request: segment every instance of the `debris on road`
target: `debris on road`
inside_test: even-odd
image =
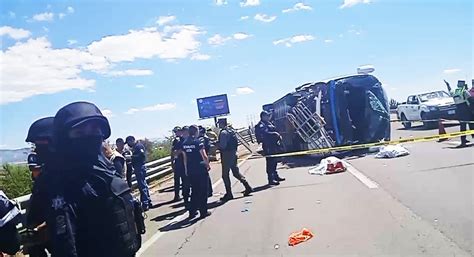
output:
[[[313,168],[309,169],[309,174],[316,175],[322,175],[334,173],[343,172],[347,170],[346,166],[343,162],[343,161],[336,157],[331,156],[321,160],[320,164],[316,166]]]
[[[307,241],[313,237],[314,237],[313,233],[309,230],[307,228],[303,228],[301,231],[292,233],[289,237],[288,245],[290,246],[294,246],[300,243]]]
[[[291,207],[287,209],[290,211],[295,210],[293,209],[295,208]]]
[[[410,154],[408,150],[401,145],[399,144],[397,145],[393,145],[383,146],[381,147],[379,153],[374,157],[379,158],[394,158],[408,155]]]
[[[318,200],[317,199],[316,204],[321,204],[321,202],[322,201]]]
[[[274,247],[274,249],[279,249],[280,248],[279,244],[275,244]]]
[[[249,204],[253,202],[251,200],[247,200],[246,199],[245,204]]]
[[[248,212],[250,210],[246,208],[242,210],[240,211],[242,212]]]

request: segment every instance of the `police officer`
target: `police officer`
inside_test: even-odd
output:
[[[221,130],[219,136],[218,146],[220,151],[221,156],[222,176],[226,191],[226,194],[219,200],[223,201],[227,201],[233,199],[233,197],[229,172],[231,170],[234,177],[242,183],[245,187],[244,196],[250,195],[253,190],[249,184],[246,179],[239,171],[237,164],[237,158],[238,141],[234,131],[228,127],[226,119],[219,119],[218,123]]]
[[[175,137],[172,143],[172,152],[173,160],[172,164],[174,173],[174,193],[175,191],[174,201],[178,201],[180,198],[179,193],[181,188],[185,206],[188,206],[189,200],[189,195],[190,189],[189,182],[185,173],[184,157],[182,151],[182,145],[184,141],[183,135],[184,133],[183,129],[177,125],[173,130]]]
[[[125,143],[123,139],[124,138],[117,138],[116,141],[116,150],[125,158],[126,166],[126,181],[130,188],[132,187],[132,179],[133,169],[131,161],[132,152],[127,148],[129,147],[125,147]]]
[[[256,126],[256,129],[260,131],[257,134],[262,134],[262,147],[265,155],[269,155],[277,153],[281,147],[281,136],[277,131],[275,126],[271,122],[271,113],[266,111],[262,111],[260,115],[261,120],[259,122]],[[266,157],[266,169],[268,181],[268,185],[280,185],[279,181],[284,181],[285,179],[279,176],[276,169],[278,162],[278,158],[270,157]]]
[[[474,129],[473,116],[472,111],[471,113],[468,100],[470,96],[467,90],[467,86],[465,81],[459,80],[457,86],[455,90],[452,94],[452,96],[456,105],[457,110],[457,114],[460,121],[460,131],[466,131],[467,125],[469,125],[470,130]],[[466,138],[466,136],[461,136],[461,144],[457,147],[465,147],[469,141]],[[474,138],[474,134],[472,137]]]
[[[140,238],[138,233],[133,199],[131,192],[125,181],[116,175],[113,165],[106,161],[101,152],[102,142],[110,136],[111,130],[107,119],[94,104],[86,102],[76,102],[65,106],[58,111],[54,119],[55,152],[56,160],[47,170],[48,178],[48,214],[47,223],[52,241],[53,248],[52,257],[100,257],[105,256],[128,257],[134,256],[139,248]]]
[[[31,257],[44,257],[48,256],[46,250],[51,251],[46,228],[46,214],[44,205],[46,189],[42,188],[43,182],[41,181],[44,177],[42,173],[46,170],[46,166],[53,161],[53,131],[54,117],[46,117],[36,121],[30,126],[27,137],[25,141],[34,144],[35,149],[33,153],[28,156],[28,165],[32,173],[33,185],[32,194],[30,198],[30,205],[27,212],[26,223],[27,228],[37,232],[41,242],[35,242],[35,244],[27,249],[27,251]]]
[[[129,136],[125,139],[127,144],[132,150],[132,155],[131,159],[134,172],[137,183],[140,193],[140,202],[141,200],[143,210],[146,211],[150,209],[153,205],[152,204],[146,179],[146,165],[145,167],[146,159],[146,150],[144,146],[141,142],[137,142],[134,136]]]
[[[190,180],[192,192],[191,197],[191,201],[189,209],[189,214],[191,219],[197,215],[198,210],[201,218],[209,216],[211,212],[208,212],[207,202],[208,188],[208,172],[210,169],[209,161],[205,149],[203,142],[198,137],[198,127],[193,125],[189,127],[189,137],[183,142],[182,147],[185,164],[185,171]]]
[[[199,132],[199,140],[201,140],[204,145],[205,150],[208,157],[210,160],[210,153],[212,145],[211,142],[210,138],[206,135],[206,129],[202,126],[198,126]],[[208,197],[211,197],[213,194],[212,182],[210,176],[209,176]]]

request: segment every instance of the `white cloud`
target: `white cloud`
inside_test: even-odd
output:
[[[95,55],[104,57],[112,62],[133,61],[138,58],[147,59],[158,57],[162,59],[180,59],[187,58],[198,50],[200,43],[196,37],[204,32],[201,29],[193,25],[177,25],[175,26],[165,26],[162,32],[158,31],[157,28],[147,28],[140,30],[130,30],[128,34],[120,35],[108,36],[92,43],[87,47],[88,51]]]
[[[255,20],[267,23],[272,22],[278,17],[274,16],[271,16],[264,14],[256,14],[254,17]]]
[[[248,38],[252,36],[245,33],[235,33],[233,36],[234,39],[239,40],[243,40]]]
[[[42,37],[15,44],[5,50],[0,51],[0,58],[2,65],[2,72],[0,92],[0,104],[4,104],[13,102],[17,102],[29,97],[42,94],[51,94],[72,89],[91,90],[95,85],[95,80],[84,78],[80,76],[83,71],[91,71],[96,72],[105,70],[110,66],[105,58],[92,55],[88,52],[76,49],[53,49],[50,42],[44,37]]]
[[[75,12],[74,8],[70,6],[67,7],[67,12],[71,14]]]
[[[8,36],[13,39],[17,40],[30,37],[31,36],[31,32],[27,30],[19,28],[13,28],[9,26],[2,26],[4,27],[0,27],[0,36],[4,36],[4,35]]]
[[[174,16],[161,16],[157,18],[156,24],[159,24],[157,25],[162,26],[168,23],[170,23],[176,20],[176,17]]]
[[[67,40],[68,44],[69,45],[73,45],[78,43],[78,41],[73,39],[69,39],[71,40]]]
[[[316,39],[314,36],[310,35],[297,35],[287,38],[281,39],[274,41],[273,42],[274,45],[284,44],[285,46],[290,47],[294,44],[303,42],[315,40]]]
[[[300,2],[300,3],[295,4],[292,8],[286,9],[281,12],[286,13],[302,10],[306,10],[311,11],[312,9],[312,7],[308,5],[304,5],[306,4]]]
[[[66,15],[65,13],[59,13],[58,15],[59,19],[63,19]]]
[[[16,17],[16,13],[11,11],[9,11],[8,14],[10,18],[15,18]]]
[[[240,20],[246,20],[250,18],[249,16],[244,16],[240,17]]]
[[[208,60],[212,57],[209,55],[204,54],[196,53],[191,56],[191,60],[196,60],[203,61]]]
[[[348,8],[354,6],[358,4],[367,4],[371,3],[371,0],[344,0],[343,4],[339,7],[342,9],[344,8]]]
[[[325,41],[324,39],[324,42],[330,44],[328,43],[333,43],[334,41],[330,39],[326,39]]]
[[[135,88],[136,88],[140,89],[145,88],[145,85],[141,84],[137,84],[136,86],[135,84]]]
[[[228,41],[232,39],[231,37],[224,37],[219,34],[216,34],[208,39],[208,43],[211,45],[215,45],[215,46],[219,45],[223,45],[224,44]]]
[[[457,73],[461,71],[462,70],[457,68],[453,68],[451,69],[446,69],[442,72],[445,74],[453,74]]]
[[[32,19],[35,21],[53,21],[54,19],[54,13],[48,12],[44,12],[46,13],[35,14]]]
[[[240,2],[240,6],[243,7],[256,6],[260,5],[260,0],[245,0],[242,2]]]
[[[152,70],[142,69],[126,69],[128,70],[116,71],[110,71],[106,72],[107,75],[112,76],[118,77],[125,76],[144,76],[153,75],[153,71]]]
[[[236,94],[240,95],[244,95],[251,94],[255,92],[252,88],[248,87],[238,87],[236,90]]]
[[[220,6],[228,4],[227,3],[227,1],[225,0],[215,0],[215,5]]]
[[[105,117],[110,118],[115,117],[115,116],[112,111],[108,109],[103,109],[105,110],[101,110],[102,113]]]
[[[138,112],[149,111],[162,111],[171,110],[176,108],[176,104],[174,103],[166,103],[164,104],[158,104],[141,108],[131,108],[124,114],[133,114]]]

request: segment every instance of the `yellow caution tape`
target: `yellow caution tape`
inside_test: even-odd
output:
[[[390,141],[383,141],[375,143],[371,143],[355,145],[342,146],[320,149],[316,149],[294,152],[284,153],[264,156],[267,157],[283,157],[305,155],[314,154],[318,154],[331,152],[364,149],[371,147],[389,145],[394,145],[404,143],[427,142],[436,140],[441,139],[448,139],[463,136],[474,135],[474,130],[469,130],[461,132],[456,132],[439,135],[426,136],[422,137],[401,139]]]

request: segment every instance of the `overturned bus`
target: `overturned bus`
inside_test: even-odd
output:
[[[360,74],[356,75],[341,77],[314,83],[308,83],[298,87],[292,92],[271,104],[264,105],[263,109],[273,113],[272,119],[279,132],[282,136],[283,146],[286,152],[313,149],[317,149],[347,145],[360,144],[385,140],[390,140],[390,119],[388,99],[380,81],[374,76],[367,74]]]

